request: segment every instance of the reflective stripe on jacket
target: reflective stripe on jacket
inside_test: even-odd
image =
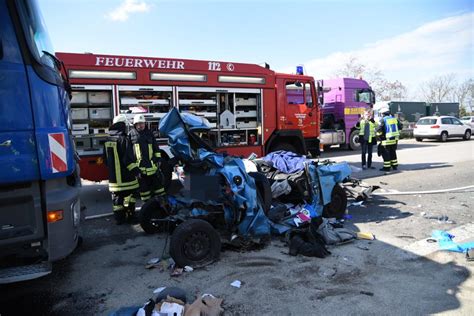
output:
[[[133,151],[135,158],[135,160],[141,172],[146,175],[153,175],[157,172],[159,165],[159,160],[161,159],[161,155],[159,151],[159,148],[151,131],[147,129],[140,132],[135,129],[132,129],[129,134],[131,141],[133,145]]]
[[[104,145],[104,156],[108,170],[109,176],[109,191],[114,192],[137,189],[139,186],[138,182],[135,177],[133,172],[137,165],[134,161],[133,153],[130,142],[125,132],[125,124],[118,123],[111,126],[109,130],[110,135]]]
[[[373,138],[375,137],[375,133],[376,125],[375,123],[369,120],[368,122],[369,124],[369,135],[368,142],[371,143]],[[361,119],[360,124],[359,136],[364,136],[364,138],[367,138],[367,135],[364,135],[366,121]]]
[[[396,144],[398,141],[400,133],[399,128],[400,122],[399,124],[398,120],[391,115],[387,116],[384,116],[381,121],[380,125],[377,130],[377,134],[382,140],[381,144],[384,146]]]

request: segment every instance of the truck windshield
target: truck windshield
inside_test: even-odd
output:
[[[38,4],[36,0],[29,1],[20,0],[16,1],[24,33],[30,50],[36,60],[43,65],[54,69],[59,67],[54,57],[54,52],[44,21],[40,12]]]
[[[363,89],[365,90],[358,90],[357,93],[357,99],[355,99],[359,102],[363,102],[369,104],[374,104],[375,102],[375,95],[373,91],[371,90],[367,90]]]

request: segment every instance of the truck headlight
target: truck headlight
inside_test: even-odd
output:
[[[79,225],[80,221],[80,214],[81,210],[80,203],[80,199],[79,199],[73,203],[71,207],[72,208],[72,212],[73,222],[74,227],[76,227]]]

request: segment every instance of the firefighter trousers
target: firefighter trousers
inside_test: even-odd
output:
[[[161,174],[158,172],[154,174],[147,176],[142,174],[139,179],[139,183],[140,189],[139,189],[141,201],[145,202],[153,196],[158,195],[156,196],[164,195],[165,191],[163,185]]]
[[[132,197],[134,200],[133,195],[135,194],[135,190],[125,190],[123,191],[111,192],[112,198],[113,209],[114,213],[120,213],[124,215],[125,216],[126,215],[133,214],[135,211],[135,202],[131,203]]]
[[[387,171],[389,171],[392,167],[394,171],[395,170],[397,169],[398,165],[396,150],[397,148],[397,143],[389,145],[387,145],[383,146],[382,156],[384,161],[383,169]]]

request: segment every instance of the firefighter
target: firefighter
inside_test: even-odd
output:
[[[109,190],[112,196],[113,211],[116,222],[119,225],[124,223],[133,221],[135,211],[135,207],[134,203],[129,203],[135,191],[140,187],[136,177],[140,172],[134,158],[133,151],[130,140],[127,136],[126,127],[126,117],[123,115],[118,115],[113,120],[113,124],[109,129],[109,136],[104,145],[104,157],[108,168],[109,178]]]
[[[392,169],[397,171],[398,165],[396,150],[399,137],[402,126],[400,122],[394,117],[391,114],[388,107],[385,107],[380,110],[383,116],[377,129],[377,135],[381,141],[382,151],[382,155],[384,162],[381,171],[390,171],[392,167]]]
[[[145,118],[143,114],[138,114],[134,116],[133,124],[133,128],[130,130],[129,135],[133,148],[134,156],[140,172],[138,179],[140,188],[140,197],[144,202],[156,195],[159,196],[166,194],[162,183],[163,178],[159,169],[161,157],[160,151],[153,134],[146,126],[145,122]]]
[[[364,114],[360,121],[356,125],[356,127],[359,128],[359,143],[361,144],[362,156],[362,169],[376,169],[372,165],[372,158],[373,146],[376,141],[375,133],[377,125],[373,117],[373,112],[370,110],[366,110]],[[366,158],[366,153],[367,155],[367,161]]]

